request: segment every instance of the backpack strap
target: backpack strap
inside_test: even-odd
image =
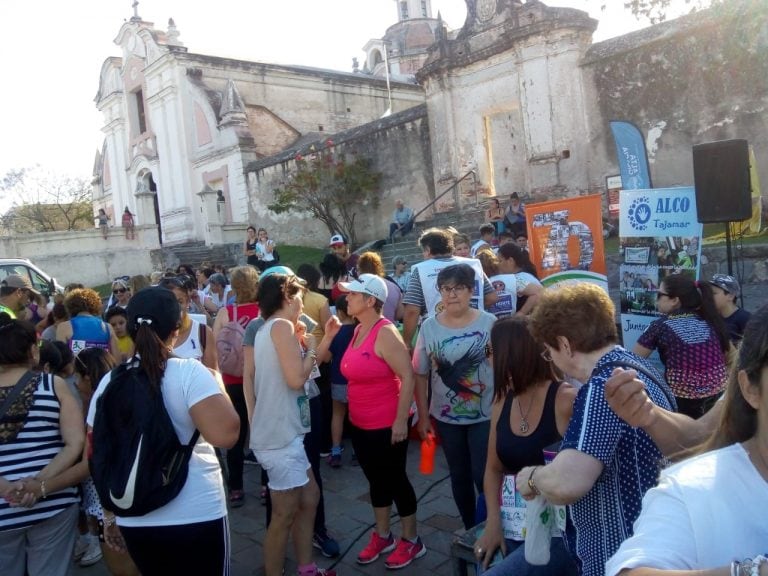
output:
[[[0,406],[0,419],[2,419],[5,414],[19,396],[27,384],[36,376],[35,372],[29,370],[24,373],[11,390],[8,395]]]
[[[199,430],[197,429],[196,428],[190,441],[187,446],[188,448],[193,449],[199,438],[200,434]]]
[[[611,367],[618,367],[626,369],[629,368],[641,373],[656,384],[665,396],[673,411],[677,411],[677,404],[673,393],[664,379],[660,379],[646,367],[630,358],[625,357],[620,360],[612,361],[605,364],[600,368]]]
[[[207,334],[206,325],[202,323],[198,323],[198,337],[204,354],[206,348],[206,344]]]

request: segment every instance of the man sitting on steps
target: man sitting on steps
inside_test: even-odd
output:
[[[395,233],[399,231],[403,237],[413,229],[413,211],[411,208],[405,207],[401,199],[397,199],[395,203],[397,208],[393,211],[392,222],[390,223],[389,236],[390,242],[394,242]]]

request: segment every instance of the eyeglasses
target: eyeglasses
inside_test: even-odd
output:
[[[126,293],[129,290],[126,288],[118,288],[120,289],[115,289],[112,291],[114,295]]]
[[[463,285],[456,285],[454,286],[440,286],[438,289],[440,293],[444,296],[451,295],[455,296],[469,289]]]
[[[552,362],[553,360],[549,348],[545,348],[541,353],[541,358],[545,360],[547,362]]]

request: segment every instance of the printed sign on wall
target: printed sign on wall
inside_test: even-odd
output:
[[[619,225],[621,261],[619,275],[622,331],[624,346],[631,350],[640,335],[658,315],[656,308],[659,287],[667,275],[677,273],[689,274],[694,280],[699,276],[702,226],[697,219],[694,187],[641,190],[622,190],[620,198],[620,221]]]

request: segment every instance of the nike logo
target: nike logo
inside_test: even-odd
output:
[[[121,498],[117,498],[110,489],[110,498],[115,505],[124,510],[129,509],[133,504],[136,480],[137,473],[142,444],[143,442],[143,434],[140,439],[133,464],[125,487],[123,496]]]

